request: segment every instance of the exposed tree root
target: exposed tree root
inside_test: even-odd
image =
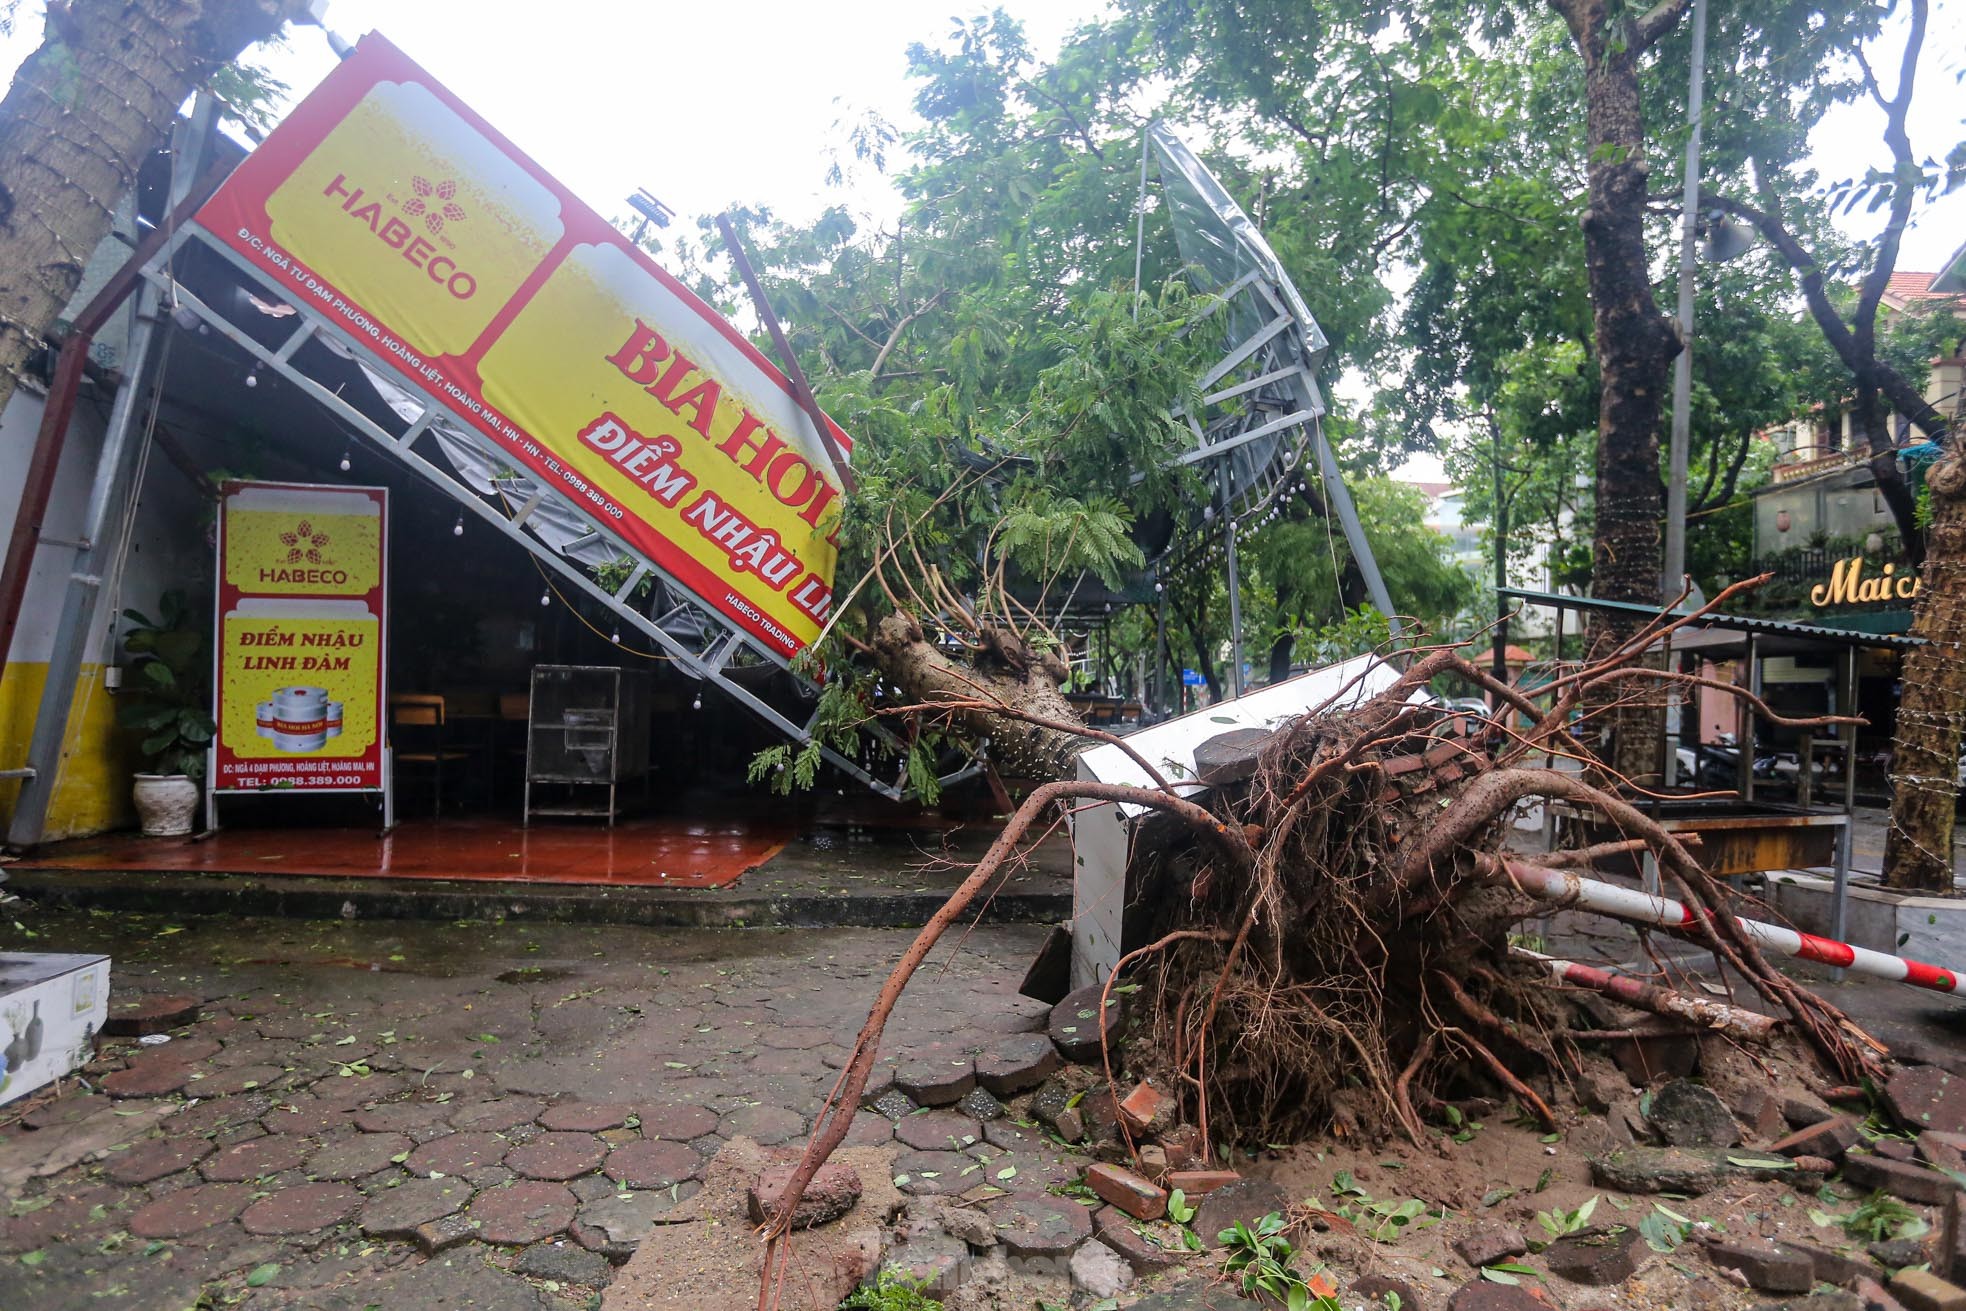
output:
[[[1318,1133],[1425,1140],[1424,1115],[1459,1096],[1503,1094],[1549,1129],[1559,1124],[1551,1093],[1583,1067],[1577,1044],[1630,1034],[1580,1012],[1578,986],[1608,994],[1620,1003],[1753,1042],[1793,1026],[1837,1079],[1852,1084],[1880,1077],[1882,1047],[1828,1003],[1775,970],[1734,919],[1731,891],[1708,875],[1690,846],[1631,803],[1573,724],[1582,697],[1625,684],[1680,683],[1745,695],[1731,685],[1675,678],[1637,664],[1654,641],[1697,616],[1661,615],[1615,651],[1529,694],[1496,682],[1451,647],[1414,653],[1393,686],[1353,709],[1317,708],[1274,731],[1247,783],[1206,793],[1206,806],[1178,796],[1158,768],[1122,741],[1154,788],[1056,780],[1034,790],[968,877],[918,936],[884,983],[767,1236],[759,1311],[769,1311],[793,1211],[806,1183],[846,1135],[895,1001],[933,945],[1007,865],[1041,818],[1058,805],[1123,801],[1159,812],[1153,837],[1137,842],[1126,931],[1136,943],[1105,984],[1125,973],[1137,984],[1132,1031],[1103,1055],[1107,1084],[1150,1076],[1177,1097],[1205,1155],[1218,1141],[1287,1142]],[[1592,810],[1619,833],[1617,839],[1541,858],[1566,870],[1649,853],[1692,917],[1679,931],[1754,989],[1772,1016],[1584,969],[1553,980],[1550,963],[1512,941],[1515,925],[1544,908],[1495,877],[1509,817],[1521,802],[1559,800]],[[1061,780],[1071,772],[1072,717],[1048,671],[977,642],[984,671],[954,661],[898,618],[876,637],[916,712],[1016,745],[1019,764]],[[1472,727],[1410,703],[1413,693],[1445,674],[1487,690],[1498,710]],[[1576,771],[1536,767],[1550,758],[1575,763]]]

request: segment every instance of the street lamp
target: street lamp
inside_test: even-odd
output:
[[[627,198],[627,204],[643,218],[638,225],[633,240],[639,246],[650,222],[659,228],[667,228],[675,212],[644,188],[638,188],[635,194]]]

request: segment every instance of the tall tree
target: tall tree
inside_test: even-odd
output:
[[[1857,93],[1881,115],[1880,138],[1888,163],[1859,178],[1839,179],[1819,192],[1801,154],[1804,124],[1792,123],[1782,132],[1780,111],[1762,122],[1748,159],[1752,200],[1723,189],[1711,203],[1750,222],[1790,268],[1821,336],[1847,370],[1854,427],[1868,448],[1877,488],[1896,519],[1908,556],[1924,570],[1912,633],[1926,642],[1906,659],[1894,749],[1894,793],[1884,872],[1886,885],[1949,894],[1954,890],[1952,847],[1958,792],[1958,757],[1966,698],[1966,470],[1952,445],[1925,480],[1931,495],[1931,528],[1919,522],[1914,497],[1900,463],[1900,440],[1885,418],[1893,410],[1930,441],[1945,443],[1951,424],[1910,371],[1899,366],[1880,327],[1880,310],[1918,206],[1966,181],[1966,140],[1953,144],[1943,161],[1918,155],[1908,134],[1929,18],[1928,0],[1906,0],[1873,9],[1841,33],[1831,50],[1853,72]],[[1836,209],[1848,214],[1861,205],[1884,214],[1879,230],[1853,253],[1834,235],[1828,220]],[[1898,34],[1880,21],[1888,13],[1902,20],[1902,37],[1889,87],[1873,66],[1874,52]],[[1849,295],[1837,279],[1855,272],[1855,292]]]
[[[305,13],[305,0],[47,0],[43,42],[21,66],[0,105],[0,307],[0,409],[9,401],[27,362],[75,290],[85,263],[109,231],[115,206],[134,182],[143,159],[166,145],[178,110],[188,96],[251,45],[268,38]]]

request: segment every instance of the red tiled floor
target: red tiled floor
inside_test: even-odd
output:
[[[83,839],[49,845],[19,867],[26,868],[311,875],[633,886],[722,887],[779,853],[793,831],[756,818],[739,821],[668,816],[626,820],[613,827],[556,824],[525,828],[510,820],[487,818],[405,821],[386,837],[367,829],[224,829],[203,840],[114,837]]]

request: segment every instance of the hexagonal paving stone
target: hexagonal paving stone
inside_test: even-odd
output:
[[[1027,1263],[1054,1262],[1061,1272],[1070,1253],[1093,1233],[1092,1213],[1076,1202],[1044,1193],[1019,1193],[983,1203],[983,1212],[991,1220],[1010,1258]]]
[[[99,1112],[108,1104],[101,1099],[83,1092],[70,1092],[27,1112],[21,1119],[26,1128],[37,1130],[54,1128],[73,1123]]]
[[[885,1117],[872,1111],[860,1111],[854,1116],[842,1146],[851,1147],[884,1146],[894,1139],[895,1124]]]
[[[598,1167],[608,1154],[607,1146],[593,1133],[547,1132],[531,1142],[511,1150],[505,1157],[506,1164],[518,1174],[533,1179],[563,1181],[590,1172]]]
[[[181,1238],[236,1218],[254,1199],[253,1189],[242,1183],[207,1183],[175,1191],[138,1209],[129,1219],[128,1228],[132,1235],[145,1239]]]
[[[190,1078],[191,1066],[184,1062],[157,1060],[145,1062],[105,1075],[100,1083],[104,1091],[117,1098],[149,1098],[167,1096],[184,1087]]]
[[[514,1097],[453,1107],[448,1121],[458,1130],[500,1133],[522,1123],[531,1122],[545,1110],[545,1104],[538,1099]]]
[[[308,1234],[333,1227],[352,1216],[363,1200],[359,1192],[344,1183],[313,1183],[282,1189],[258,1200],[240,1215],[241,1225],[250,1233],[263,1236]]]
[[[767,1146],[782,1144],[802,1135],[806,1128],[805,1118],[794,1111],[767,1105],[755,1105],[738,1109],[723,1117],[716,1131],[726,1138],[743,1135]]]
[[[753,1073],[763,1075],[794,1075],[812,1077],[825,1068],[818,1054],[814,1051],[799,1049],[776,1050],[769,1049],[761,1052],[748,1063],[747,1069]]]
[[[616,1261],[626,1261],[648,1235],[660,1216],[694,1196],[701,1188],[696,1181],[686,1181],[669,1189],[621,1193],[611,1189],[607,1194],[582,1205],[570,1233],[581,1246]]]
[[[631,1112],[629,1108],[618,1104],[571,1101],[547,1106],[536,1119],[545,1130],[578,1133],[597,1133],[624,1125]]]
[[[448,1129],[447,1121],[448,1107],[438,1102],[400,1101],[373,1106],[357,1111],[354,1118],[357,1128],[367,1132],[403,1132],[422,1138]]]
[[[937,1106],[953,1105],[976,1086],[973,1058],[954,1043],[933,1043],[914,1048],[904,1055],[895,1070],[894,1080],[897,1088],[920,1105]]]
[[[369,1198],[362,1208],[360,1222],[363,1232],[371,1237],[414,1239],[418,1227],[455,1213],[469,1203],[475,1191],[465,1180],[448,1178],[442,1179],[412,1179]]]
[[[306,1167],[310,1175],[326,1181],[351,1181],[363,1178],[390,1166],[395,1158],[411,1152],[414,1145],[407,1135],[350,1133],[329,1139],[309,1156]]]
[[[284,1100],[261,1118],[261,1124],[269,1133],[316,1136],[352,1126],[349,1109],[308,1096]]]
[[[400,1075],[390,1073],[372,1073],[366,1076],[356,1075],[318,1080],[309,1091],[324,1103],[351,1108],[382,1101],[403,1091],[407,1085]]]
[[[815,1027],[775,1025],[765,1029],[758,1037],[762,1046],[783,1050],[804,1050],[820,1047],[831,1041],[830,1030]]]
[[[214,1145],[206,1139],[189,1137],[170,1137],[145,1143],[113,1158],[105,1170],[106,1176],[115,1183],[130,1186],[144,1185],[197,1164],[214,1151]]]
[[[1100,1060],[1103,1042],[1116,1036],[1125,1014],[1123,995],[1104,997],[1102,1014],[1103,985],[1090,985],[1065,996],[1053,1010],[1048,1023],[1048,1034],[1066,1060],[1084,1063]]]
[[[252,1124],[272,1110],[273,1100],[270,1096],[249,1095],[209,1100],[179,1112],[170,1118],[169,1125],[174,1136],[207,1136]]]
[[[646,1136],[690,1141],[718,1131],[720,1118],[717,1113],[701,1106],[691,1105],[655,1107],[641,1113],[641,1130]]]
[[[944,1195],[962,1192],[986,1180],[982,1166],[974,1160],[957,1152],[906,1150],[897,1155],[892,1166],[897,1189],[910,1195]]]
[[[577,1212],[577,1199],[563,1184],[539,1181],[519,1181],[479,1193],[470,1205],[469,1217],[478,1223],[478,1235],[485,1242],[509,1246],[521,1246],[536,1242],[565,1229]]]
[[[577,1246],[544,1243],[524,1249],[512,1267],[518,1273],[563,1284],[606,1285],[611,1273],[610,1264],[605,1257]]]
[[[285,1135],[254,1138],[224,1147],[203,1162],[200,1169],[205,1178],[213,1182],[245,1182],[299,1167],[308,1155],[309,1145],[306,1140]]]
[[[1062,1066],[1062,1059],[1047,1034],[1029,1033],[996,1038],[974,1061],[978,1082],[996,1097],[1009,1097],[1035,1087]]]
[[[193,1079],[186,1090],[199,1097],[221,1097],[284,1085],[288,1073],[285,1067],[267,1064],[249,1064],[218,1070],[201,1079]]]
[[[464,1174],[483,1166],[496,1165],[512,1150],[506,1140],[495,1134],[478,1132],[448,1134],[428,1141],[415,1149],[404,1164],[411,1173],[419,1176]]]
[[[626,1144],[609,1152],[604,1169],[606,1174],[624,1186],[651,1189],[664,1188],[699,1174],[703,1166],[702,1157],[682,1143],[665,1140],[656,1140]]]
[[[961,1151],[983,1140],[983,1128],[977,1121],[947,1110],[926,1110],[905,1116],[894,1123],[894,1137],[908,1147],[923,1151]]]

